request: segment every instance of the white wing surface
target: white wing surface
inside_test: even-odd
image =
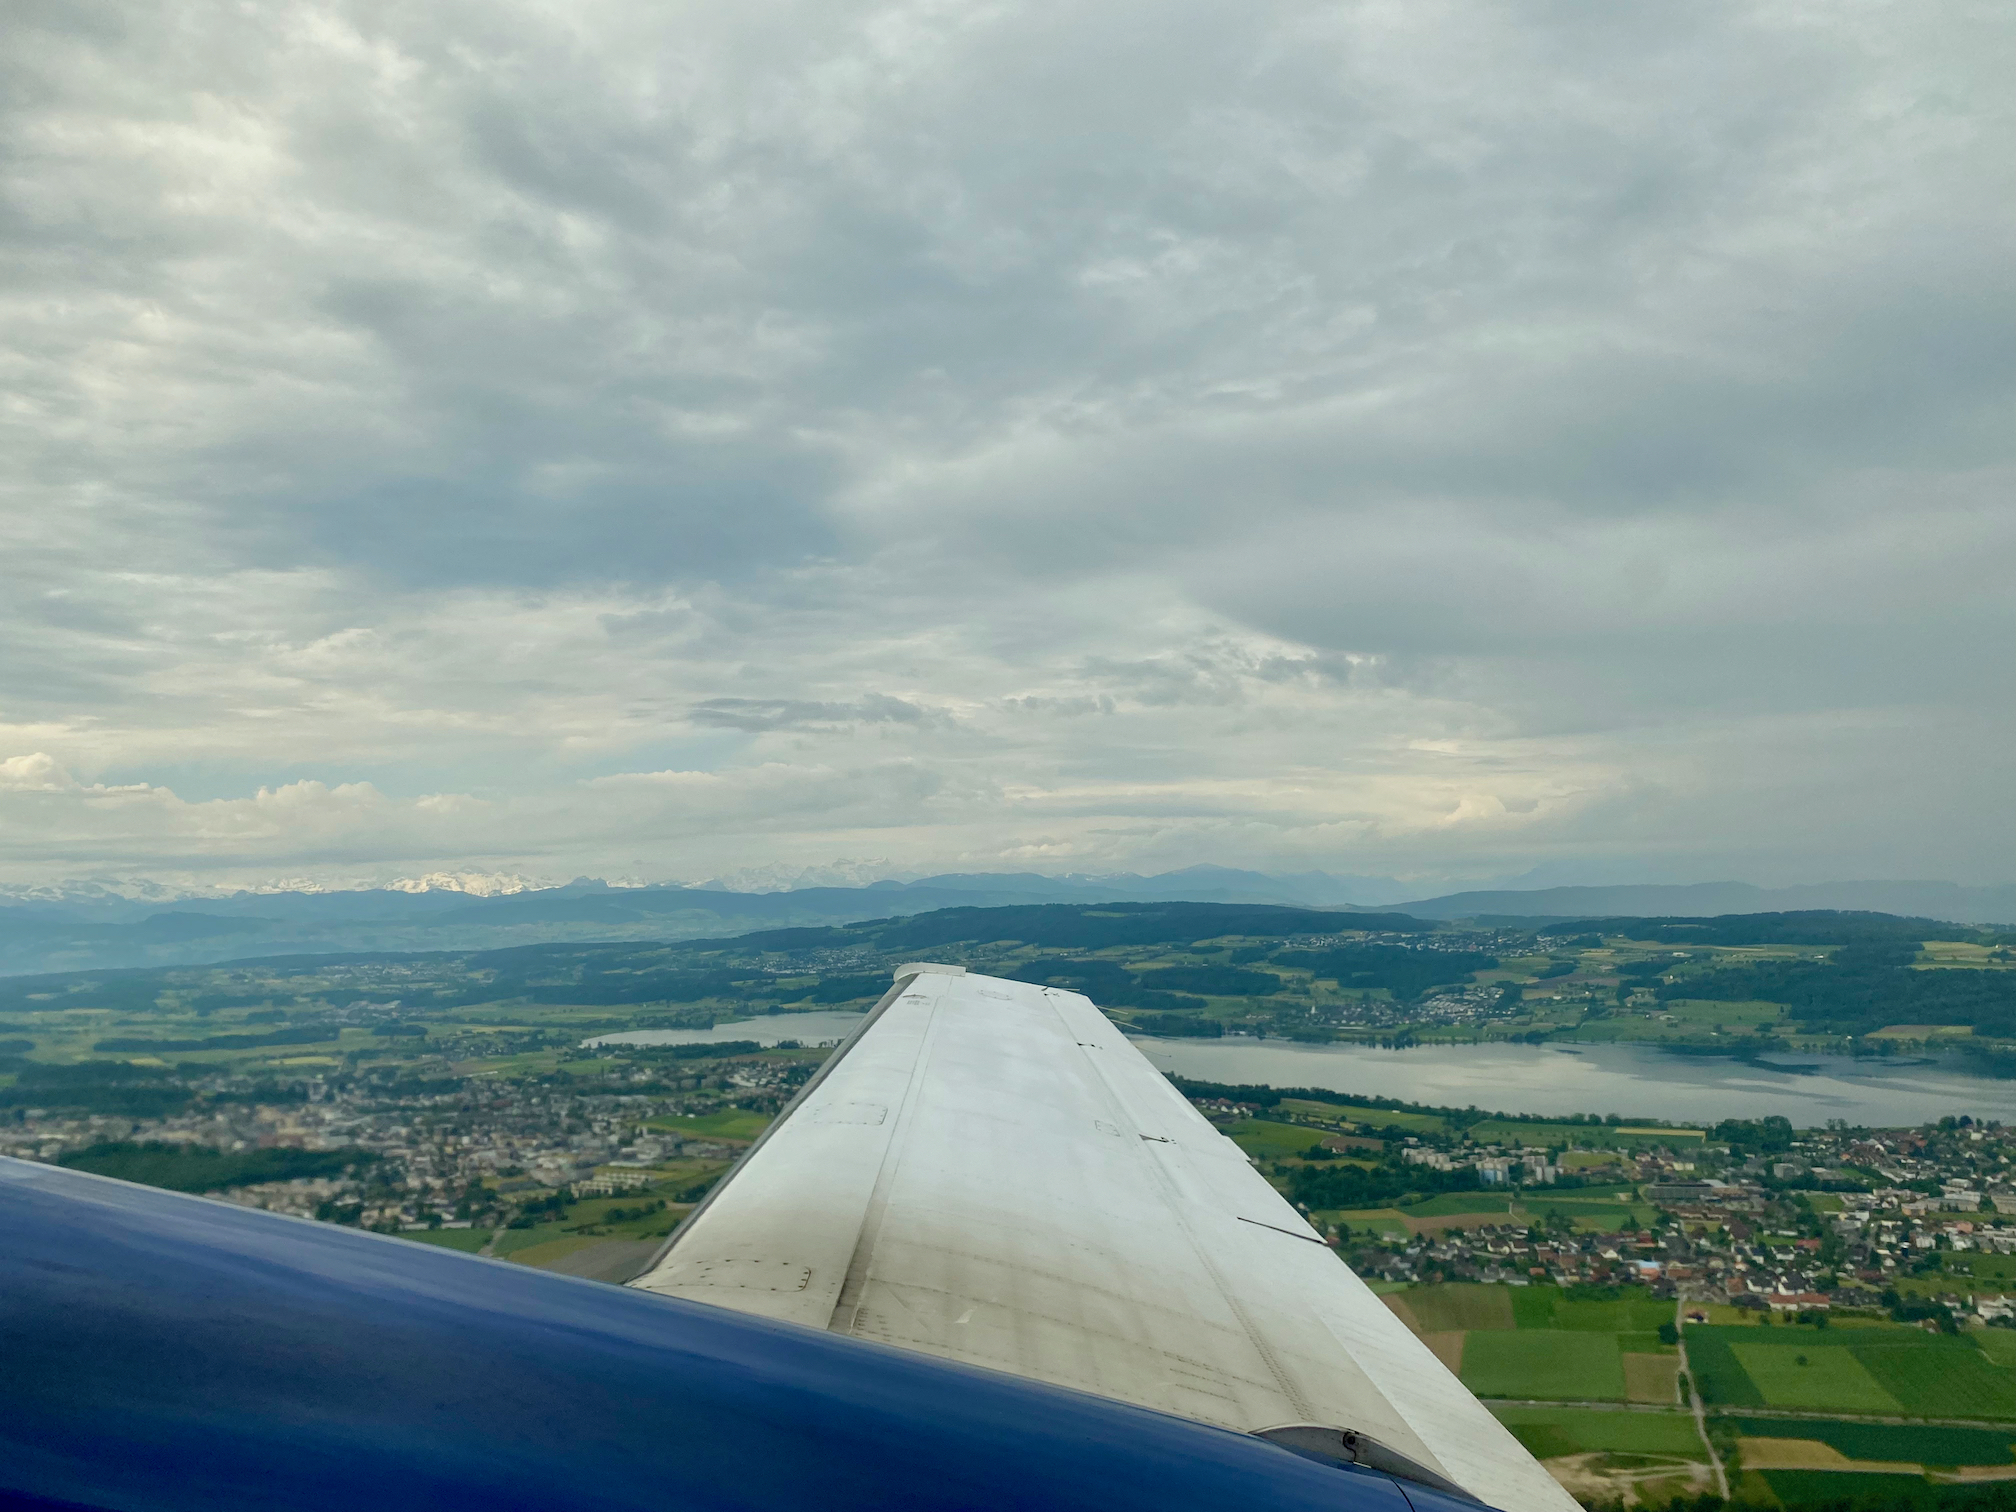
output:
[[[1575,1502],[1336,1256],[1304,1220],[1083,995],[926,965],[899,970],[898,984],[632,1286],[948,1357],[1114,1398],[1244,1432],[1265,1432],[1310,1448],[1338,1454],[1456,1488],[1508,1512],[1577,1512]]]

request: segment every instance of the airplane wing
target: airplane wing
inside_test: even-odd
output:
[[[941,967],[913,965],[632,1286],[1013,1374],[1268,1438],[1307,1456],[1360,1465],[1513,1512],[1575,1512],[1577,1504],[1337,1257],[1300,1216],[1083,995]]]

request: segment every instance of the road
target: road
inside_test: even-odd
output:
[[[1839,1411],[1827,1412],[1741,1406],[1716,1408],[1712,1415],[1719,1417],[1766,1418],[1783,1420],[1838,1421],[1897,1426],[1927,1426],[1983,1429],[2016,1432],[2016,1421],[1973,1418],[1948,1418],[1885,1416]],[[1613,1400],[1509,1399],[1492,1397],[1484,1399],[1489,1406],[1568,1408],[1601,1411],[1649,1413],[1672,1413],[1676,1406],[1622,1403]]]
[[[1680,1363],[1678,1377],[1683,1382],[1686,1397],[1715,1478],[1717,1494],[1726,1502],[1730,1494],[1726,1471],[1707,1430],[1706,1413],[1701,1393],[1692,1373],[1686,1347],[1684,1302],[1676,1300],[1674,1321]]]

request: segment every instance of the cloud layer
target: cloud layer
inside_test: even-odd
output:
[[[1225,862],[1438,878],[1924,875],[2004,880],[2012,843],[2012,364],[2010,16],[1995,6],[1695,7],[1226,6],[305,4],[263,12],[199,1],[154,15],[31,3],[4,70],[5,594],[0,614],[0,875],[363,876],[471,866],[691,878],[772,865],[1081,869]]]

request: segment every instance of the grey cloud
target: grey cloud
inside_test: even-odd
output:
[[[781,730],[829,730],[863,724],[920,725],[943,718],[913,703],[884,695],[869,695],[853,703],[832,703],[783,699],[715,698],[692,706],[687,716],[697,724],[754,733]]]
[[[1071,696],[1033,695],[1012,696],[1002,701],[1004,707],[1032,715],[1071,718],[1093,715],[1111,715],[1117,712],[1117,702],[1111,694]]]
[[[491,802],[424,831],[439,864],[499,846],[526,814],[602,813],[581,783],[668,771],[739,783],[778,761],[834,809],[790,832],[666,819],[664,874],[699,875],[868,854],[917,865],[1040,856],[1060,866],[1213,861],[1363,871],[1613,857],[1616,835],[1647,856],[1928,871],[2005,866],[1981,823],[2010,743],[2013,364],[2007,15],[1991,8],[1531,7],[704,5],[311,4],[252,12],[203,0],[155,14],[38,1],[20,8],[0,70],[0,249],[8,257],[0,758],[49,751],[90,780],[204,771],[203,792],[371,777],[391,819],[342,819],[346,857],[383,843],[424,788]],[[169,861],[201,814],[84,795],[79,848]],[[1946,798],[1842,823],[1934,766]],[[336,834],[322,798],[258,810],[263,824]],[[899,736],[915,766],[898,782],[865,746]],[[578,827],[620,850],[636,816]]]

